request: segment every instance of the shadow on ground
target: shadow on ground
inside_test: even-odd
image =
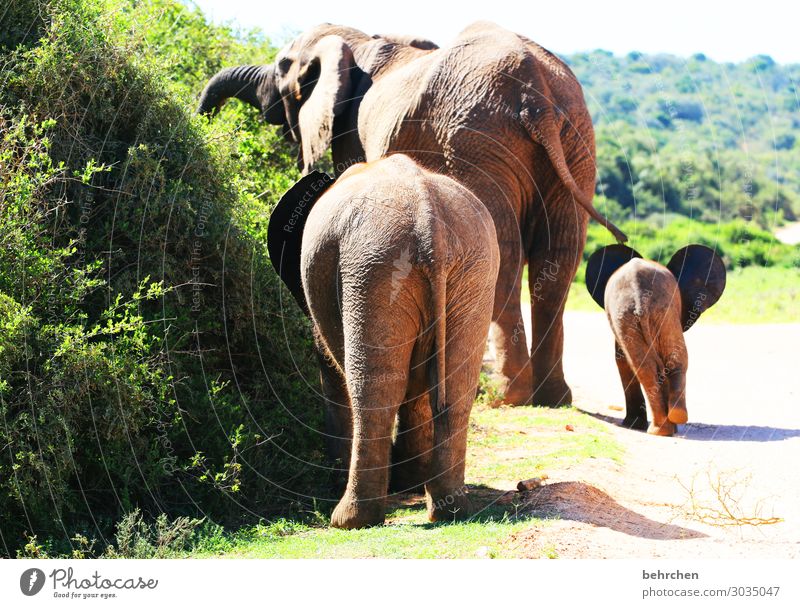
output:
[[[627,535],[656,540],[664,540],[702,538],[705,534],[675,525],[652,520],[621,505],[603,491],[583,482],[559,482],[546,485],[526,493],[520,509],[537,517],[557,517],[563,520],[570,520],[608,528]]]
[[[766,426],[744,425],[716,425],[701,423],[688,423],[678,427],[678,431],[675,436],[688,440],[705,441],[735,441],[758,442],[783,441],[789,439],[800,437],[800,429],[791,429]],[[615,417],[575,408],[594,418],[616,426],[622,426],[622,419]]]
[[[527,519],[548,519],[555,518],[574,521],[607,528],[627,535],[656,540],[705,538],[705,534],[675,525],[653,520],[621,505],[603,491],[583,482],[571,481],[551,483],[528,492],[508,492],[485,486],[469,486],[469,492],[476,512],[470,520],[478,522],[492,520],[496,521],[507,517],[517,521]],[[424,510],[425,502],[421,495],[395,495],[389,506],[390,510],[399,507]],[[442,525],[445,521],[434,524],[420,524],[427,527]]]
[[[678,436],[690,440],[713,441],[752,441],[757,442],[780,441],[800,437],[800,429],[788,429],[765,426],[723,425],[712,425],[700,423],[689,423],[679,428]]]

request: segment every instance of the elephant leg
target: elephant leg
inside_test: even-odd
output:
[[[448,372],[447,386],[461,384],[460,391],[453,390],[453,395],[448,391],[447,402],[434,413],[434,448],[431,466],[431,476],[425,485],[428,516],[430,521],[450,521],[466,519],[473,512],[464,481],[468,424],[470,408],[475,394],[475,387],[466,388],[468,378],[474,378],[479,370],[478,366],[472,375],[465,370],[454,373]],[[472,365],[464,365],[471,370]]]
[[[412,397],[401,406],[398,415],[397,432],[392,451],[392,465],[390,479],[390,490],[397,493],[408,492],[424,493],[424,483],[429,479],[433,439],[433,431],[430,401],[427,393],[420,396]]]
[[[426,485],[426,493],[429,520],[434,521],[450,521],[467,518],[472,514],[471,504],[465,488],[465,465],[469,416],[477,391],[476,380],[480,371],[484,346],[483,334],[479,329],[485,328],[490,315],[490,301],[482,305],[480,299],[475,299],[469,311],[461,311],[453,321],[448,314],[446,356],[445,403],[438,403],[433,414],[434,444],[430,478]]]
[[[624,392],[626,405],[626,415],[622,423],[624,427],[637,430],[646,431],[648,425],[647,418],[646,405],[639,381],[632,369],[623,350],[617,341],[615,343],[615,358]]]
[[[668,374],[668,419],[675,424],[685,424],[688,420],[688,415],[685,396],[686,388],[686,378],[685,371],[672,369]]]
[[[331,519],[331,526],[348,529],[359,528],[384,523],[393,425],[399,408],[407,392],[408,374],[413,340],[406,340],[395,346],[397,337],[407,335],[397,324],[386,320],[387,312],[370,311],[371,319],[359,321],[359,326],[349,331],[345,328],[345,374],[352,408],[353,434],[348,482],[344,495],[334,510]],[[354,318],[353,314],[345,314],[345,319]]]
[[[536,248],[529,260],[529,273],[528,278],[531,297],[532,340],[530,353],[534,404],[554,407],[571,404],[573,395],[565,380],[562,361],[564,338],[563,313],[570,286],[580,261],[581,249],[547,248]],[[557,236],[553,234],[539,237],[546,241]]]
[[[344,375],[333,359],[324,353],[322,346],[318,344],[317,351],[322,391],[325,407],[325,438],[327,454],[333,464],[335,470],[340,473],[346,473],[349,467],[352,436],[352,418],[348,393]]]
[[[504,403],[515,405],[531,404],[532,394],[532,377],[524,323],[520,303],[522,270],[521,241],[500,241],[500,259],[504,262],[496,284],[494,306],[490,334],[496,360],[495,371],[500,383],[500,389],[504,397]]]
[[[548,173],[546,163],[536,176],[538,186],[533,205],[535,216],[531,233],[528,242],[528,276],[531,300],[532,339],[530,356],[533,377],[534,403],[538,405],[558,406],[572,404],[572,394],[564,376],[562,359],[564,340],[563,314],[570,287],[581,262],[589,217],[556,175]],[[586,115],[586,122],[573,122],[562,142],[569,164],[569,169],[582,191],[594,190],[595,163],[592,127]]]
[[[663,436],[672,436],[676,430],[676,425],[667,418],[667,398],[666,391],[663,391],[656,380],[654,387],[649,387],[645,383],[645,391],[651,404],[651,410],[653,417],[653,421],[649,426],[647,432],[651,434]],[[656,372],[656,379],[658,376],[658,372]]]
[[[648,433],[657,435],[668,436],[673,435],[676,429],[674,424],[667,419],[668,389],[664,374],[664,367],[658,356],[645,344],[632,348],[628,348],[628,354],[631,358],[630,364],[635,374],[640,380],[649,403],[652,417],[652,422],[648,428]]]
[[[664,372],[666,376],[665,382],[668,408],[668,418],[670,422],[677,424],[686,424],[688,420],[688,413],[686,405],[686,372],[688,365],[688,356],[683,335],[679,333],[677,339],[670,340],[667,335],[661,346],[662,359],[666,362]]]

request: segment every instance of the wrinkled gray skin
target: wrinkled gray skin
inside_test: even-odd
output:
[[[626,398],[626,416],[623,423],[627,428],[647,429],[647,416],[643,388],[650,406],[652,422],[647,430],[651,434],[670,436],[674,434],[676,424],[685,424],[688,419],[686,404],[686,374],[688,367],[688,355],[683,335],[682,302],[677,280],[669,269],[653,261],[635,258],[620,267],[610,278],[605,289],[605,309],[616,340],[615,349],[616,361]]]
[[[429,519],[434,521],[465,517],[471,512],[463,486],[468,418],[475,395],[500,259],[493,222],[485,207],[468,190],[449,178],[424,171],[405,155],[393,155],[385,159],[351,167],[319,199],[309,213],[302,238],[301,265],[302,283],[320,349],[329,359],[327,388],[333,401],[342,405],[337,424],[352,427],[352,449],[343,441],[342,455],[351,454],[347,487],[330,520],[334,527],[357,528],[384,522],[394,421],[415,410],[416,424],[403,430],[410,446],[425,446],[426,451],[408,455],[417,458],[427,497]]]
[[[595,179],[595,148],[592,124],[579,83],[564,62],[530,40],[486,21],[468,26],[446,49],[424,40],[400,36],[372,37],[352,28],[326,24],[302,34],[280,52],[274,65],[225,69],[208,83],[200,101],[200,112],[212,112],[229,97],[237,97],[259,108],[268,122],[282,125],[287,136],[300,144],[300,166],[306,173],[330,146],[337,175],[356,161],[373,161],[391,152],[405,152],[430,170],[451,176],[474,192],[490,212],[495,224],[502,263],[495,293],[491,333],[496,352],[497,370],[507,403],[570,404],[571,394],[562,370],[563,330],[562,317],[568,290],[581,259],[589,215],[608,226],[620,242],[626,237],[592,207]],[[520,307],[520,285],[523,267],[527,262],[532,293],[533,347],[529,354]],[[412,418],[400,424],[416,424]]]

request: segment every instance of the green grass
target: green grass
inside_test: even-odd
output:
[[[749,266],[728,271],[726,288],[721,300],[703,316],[701,323],[734,323],[738,324],[761,323],[800,323],[800,270],[791,268]],[[601,312],[600,308],[591,298],[582,281],[577,279],[571,284],[566,311]],[[530,298],[526,278],[523,284],[522,299],[523,303],[530,303]],[[582,278],[584,270],[582,266],[578,273],[578,278]]]
[[[467,483],[490,485],[511,490],[519,480],[531,478],[575,464],[589,458],[604,458],[619,460],[622,456],[622,448],[612,437],[607,425],[573,408],[557,409],[532,407],[504,408],[495,409],[481,408],[473,410],[470,422],[469,449],[467,467]],[[567,425],[573,427],[573,431],[566,430]]]
[[[800,322],[800,269],[747,267],[728,272],[726,289],[720,301],[705,314],[701,322],[728,323],[779,323]]]
[[[386,525],[363,530],[346,531],[329,528],[327,515],[315,513],[300,521],[283,519],[229,533],[216,526],[207,526],[197,532],[193,549],[184,555],[192,557],[271,558],[433,558],[516,557],[514,545],[505,541],[514,533],[535,524],[544,525],[548,523],[518,511],[519,504],[515,501],[499,504],[498,500],[520,480],[551,473],[589,458],[621,459],[623,451],[606,426],[593,418],[572,408],[554,409],[530,407],[492,409],[478,406],[471,416],[467,468],[467,480],[474,503],[480,510],[470,522],[432,524],[428,522],[423,497],[402,496],[390,503]],[[558,557],[550,550],[544,550],[542,557]]]
[[[470,522],[454,524],[429,524],[426,520],[424,508],[421,506],[413,509],[402,508],[390,512],[387,525],[361,530],[349,531],[317,526],[295,526],[289,535],[276,534],[270,525],[258,526],[239,533],[226,545],[221,546],[221,551],[192,553],[194,557],[264,558],[466,558],[476,557],[481,549],[488,557],[513,557],[513,550],[502,543],[510,534],[531,524],[533,520],[522,518],[513,519],[500,513],[497,519],[487,516]]]

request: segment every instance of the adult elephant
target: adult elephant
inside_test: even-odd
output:
[[[506,401],[515,404],[533,403],[551,405],[571,403],[571,394],[562,370],[563,330],[562,317],[568,290],[581,259],[589,215],[608,227],[621,243],[626,237],[591,205],[595,186],[595,150],[593,129],[580,86],[572,72],[560,59],[530,40],[490,23],[478,22],[463,30],[449,47],[439,48],[428,41],[407,37],[374,37],[352,28],[325,23],[301,35],[279,53],[273,65],[229,67],[211,78],[202,94],[199,111],[211,112],[233,96],[260,109],[266,122],[283,125],[285,134],[300,145],[299,165],[306,174],[330,146],[337,176],[355,162],[374,160],[393,152],[404,152],[432,171],[447,174],[471,189],[487,207],[495,223],[501,259],[490,331]],[[532,296],[532,349],[528,353],[520,305],[521,275],[527,262]],[[416,424],[412,417],[401,424]]]

